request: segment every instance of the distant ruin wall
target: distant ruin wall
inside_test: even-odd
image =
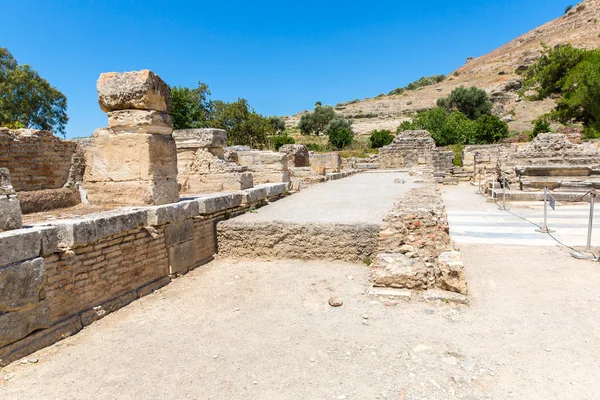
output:
[[[72,158],[77,148],[77,144],[71,141],[61,140],[50,132],[26,129],[11,130],[6,128],[0,128],[0,167],[5,167],[10,170],[13,188],[18,192],[62,188],[68,181]]]
[[[380,168],[385,169],[422,167],[431,168],[437,171],[448,171],[452,169],[453,153],[437,147],[430,133],[424,130],[416,130],[414,131],[405,131],[395,137],[392,143],[379,149],[379,160]]]
[[[264,202],[281,196],[287,191],[288,185],[281,183],[265,185],[239,192],[206,196],[161,206],[124,209],[89,215],[83,218],[53,222],[49,224],[14,230],[0,233],[0,315],[0,365],[4,365],[74,333],[111,312],[167,284],[171,278],[210,261],[217,250],[216,223]]]

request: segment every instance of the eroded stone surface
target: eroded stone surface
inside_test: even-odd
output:
[[[173,136],[176,141],[178,149],[185,149],[189,148],[193,149],[206,148],[222,148],[227,146],[227,132],[221,129],[207,128],[200,129],[188,129],[176,130],[173,132]]]
[[[110,72],[101,74],[97,82],[98,100],[101,109],[105,112],[120,110],[136,109],[143,110],[155,110],[169,113],[171,110],[172,101],[170,88],[159,76],[149,70],[143,70],[139,71],[125,72],[120,73],[116,72]]]
[[[0,168],[0,232],[22,228],[22,219],[20,203],[15,191],[11,183],[10,174],[7,168]]]
[[[279,152],[286,154],[288,158],[288,168],[290,169],[296,167],[310,167],[310,161],[308,149],[305,145],[295,144],[288,144],[280,147]]]
[[[35,259],[0,267],[0,313],[15,311],[32,306],[39,302],[44,295],[42,290],[46,280],[46,271],[43,258],[35,258]]]
[[[464,270],[464,264],[460,253],[455,251],[441,253],[438,259],[438,267],[437,286],[444,290],[459,293],[464,295],[468,294],[468,290],[466,278]]]
[[[173,124],[171,116],[168,113],[154,110],[118,110],[107,113],[109,126],[115,133],[147,133],[169,135],[173,130]]]

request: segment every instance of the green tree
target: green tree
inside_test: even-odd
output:
[[[552,48],[542,43],[542,49],[540,58],[523,73],[525,79],[519,93],[523,96],[529,91],[535,91],[536,94],[526,97],[530,100],[542,100],[552,95],[561,93],[568,73],[586,56],[587,50],[572,47],[570,44],[562,45]]]
[[[67,99],[58,89],[51,85],[27,64],[19,65],[15,59],[7,49],[0,47],[0,126],[24,126],[28,128],[52,131],[56,133],[65,134],[65,126],[68,121],[67,112]]]
[[[300,120],[298,127],[299,127],[302,135],[319,135],[324,132],[325,127],[335,118],[335,112],[332,106],[321,106],[318,101],[312,113],[303,114]]]
[[[352,129],[352,123],[345,119],[339,118],[335,118],[330,121],[324,130],[324,134],[328,136],[330,144],[336,149],[341,150],[353,143],[353,137],[354,133]]]
[[[483,115],[490,114],[492,109],[493,105],[485,91],[474,86],[467,88],[462,86],[453,90],[448,97],[438,99],[436,104],[440,107],[443,107],[449,112],[454,110],[459,111],[467,116],[470,120],[476,120]]]
[[[493,115],[484,115],[477,120],[476,125],[476,130],[475,141],[480,144],[496,143],[503,139],[508,137],[509,133],[508,125],[498,117]]]
[[[546,117],[544,116],[543,116],[531,122],[534,126],[533,129],[531,133],[531,137],[533,138],[537,137],[540,133],[544,133],[551,132],[551,128],[550,123]]]
[[[253,147],[262,147],[266,142],[267,136],[274,133],[270,120],[255,112],[249,105],[246,99],[240,98],[237,101],[229,103],[217,100],[213,102],[213,112],[211,122],[211,127],[223,129],[228,132],[228,140],[231,145],[247,145]]]
[[[275,134],[282,134],[286,127],[284,120],[280,117],[275,116],[271,116],[268,118],[272,126],[273,130]]]
[[[369,139],[370,143],[370,147],[374,149],[383,147],[388,145],[393,142],[394,137],[390,130],[374,130],[371,134]]]
[[[210,127],[210,121],[212,114],[212,103],[208,98],[211,94],[206,84],[198,81],[198,87],[194,89],[183,87],[171,87],[172,101],[172,109],[171,114],[173,121],[174,129],[203,128]]]
[[[435,141],[438,146],[445,146],[455,144],[477,144],[476,136],[477,128],[476,122],[471,120],[464,114],[458,111],[452,111],[447,117],[440,131],[432,132],[432,135]]]

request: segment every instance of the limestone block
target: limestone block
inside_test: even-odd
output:
[[[267,198],[271,198],[283,195],[285,193],[289,190],[290,186],[290,183],[270,183],[268,184],[263,184],[258,186],[257,189],[263,188],[267,190]]]
[[[0,233],[0,266],[6,265],[29,259],[35,258],[39,256],[41,251],[41,231],[38,229],[27,228],[25,229],[14,230]]]
[[[177,148],[178,150],[183,149],[214,148],[222,148],[227,146],[227,132],[221,129],[207,128],[201,129],[185,129],[173,131],[173,136],[176,142]]]
[[[157,205],[177,202],[179,199],[179,187],[175,179],[157,179],[152,181],[106,182],[87,183],[85,186],[89,201],[94,204],[121,205]]]
[[[290,178],[289,171],[252,171],[253,179],[255,185],[260,184],[271,183],[290,182]]]
[[[170,135],[173,130],[173,122],[171,117],[168,113],[152,110],[119,110],[107,113],[109,126],[115,134],[124,133],[146,133]]]
[[[441,253],[438,259],[438,270],[437,285],[442,289],[458,293],[465,295],[468,294],[468,288],[466,278],[464,271],[464,266],[460,252],[452,251]]]
[[[155,110],[170,113],[172,104],[171,92],[169,87],[160,77],[149,70],[142,70],[140,71],[124,72],[120,73],[114,72],[102,73],[97,81],[98,101],[101,109],[105,112],[120,110],[136,109],[147,110]]]
[[[226,173],[204,174],[194,174],[187,176],[182,176],[178,179],[181,185],[181,191],[187,193],[202,193],[224,191],[234,191],[247,189],[253,187],[253,175],[248,172],[224,172]]]
[[[9,170],[6,168],[0,168],[0,195],[14,195],[15,191],[12,185]]]
[[[254,150],[250,151],[237,152],[237,164],[248,167],[249,170],[253,172],[264,172],[268,171],[287,172],[288,170],[287,155],[282,153],[267,151],[257,151]]]
[[[196,259],[195,252],[194,239],[186,242],[175,245],[169,248],[169,274],[179,274],[184,272],[195,264]]]
[[[309,154],[307,147],[303,145],[295,144],[288,144],[280,147],[279,152],[286,154],[288,158],[288,168],[301,167],[307,167],[310,165]]]
[[[316,167],[318,168],[323,167],[330,172],[339,172],[342,167],[342,160],[338,152],[333,152],[331,153],[312,153],[310,156],[310,164],[313,169]]]
[[[308,167],[296,167],[290,169],[290,174],[292,177],[303,178],[308,178],[313,177],[317,174],[316,173],[312,168]]]
[[[194,225],[192,219],[182,221],[174,222],[167,225],[165,229],[165,242],[168,247],[194,239]]]
[[[0,194],[0,232],[22,228],[22,218],[20,204],[18,197],[15,195],[4,195]]]
[[[120,209],[88,215],[80,219],[57,221],[52,224],[57,228],[58,242],[58,247],[63,248],[70,248],[85,245],[113,235],[120,232],[131,230],[135,228],[145,226],[148,219],[148,211],[144,209]]]
[[[37,304],[43,296],[43,287],[46,281],[46,271],[43,258],[37,258],[35,259],[0,267],[0,313],[15,311]]]
[[[176,221],[180,221],[197,216],[200,214],[199,202],[194,198],[193,200],[183,200],[176,203],[168,204],[152,207],[147,209],[147,213],[148,217],[147,224],[157,226]]]
[[[30,333],[39,329],[47,328],[51,325],[49,308],[47,301],[42,301],[28,308],[14,312],[0,313],[0,347],[7,345],[25,337]]]
[[[398,288],[417,289],[427,289],[434,281],[434,269],[417,259],[413,259],[402,253],[378,253],[376,260],[376,264],[377,269],[373,278],[375,286],[381,286]]]
[[[177,154],[174,140],[171,136],[148,134],[123,134],[114,136],[102,136],[96,137],[92,145],[86,149],[85,155],[87,165],[84,178],[85,182],[115,182],[177,178]]]
[[[220,194],[215,194],[197,199],[199,207],[199,213],[203,215],[211,214],[240,206],[244,200],[247,190],[241,192]]]
[[[257,187],[249,189],[243,191],[244,197],[243,204],[255,204],[259,202],[267,199],[268,192],[267,188],[263,187]]]

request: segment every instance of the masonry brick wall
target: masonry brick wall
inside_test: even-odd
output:
[[[154,232],[154,236],[144,229],[135,229],[119,233],[83,247],[77,247],[68,252],[55,254],[45,258],[48,281],[46,288],[46,296],[49,301],[51,320],[55,322],[74,314],[90,309],[103,303],[168,275],[168,255],[164,237],[164,232],[160,229]]]
[[[0,128],[0,167],[8,168],[11,174],[13,187],[17,191],[30,191],[46,189],[55,189],[63,187],[68,180],[72,157],[76,150],[77,146],[76,142],[62,140],[49,132],[25,129],[11,130],[4,128]]]

